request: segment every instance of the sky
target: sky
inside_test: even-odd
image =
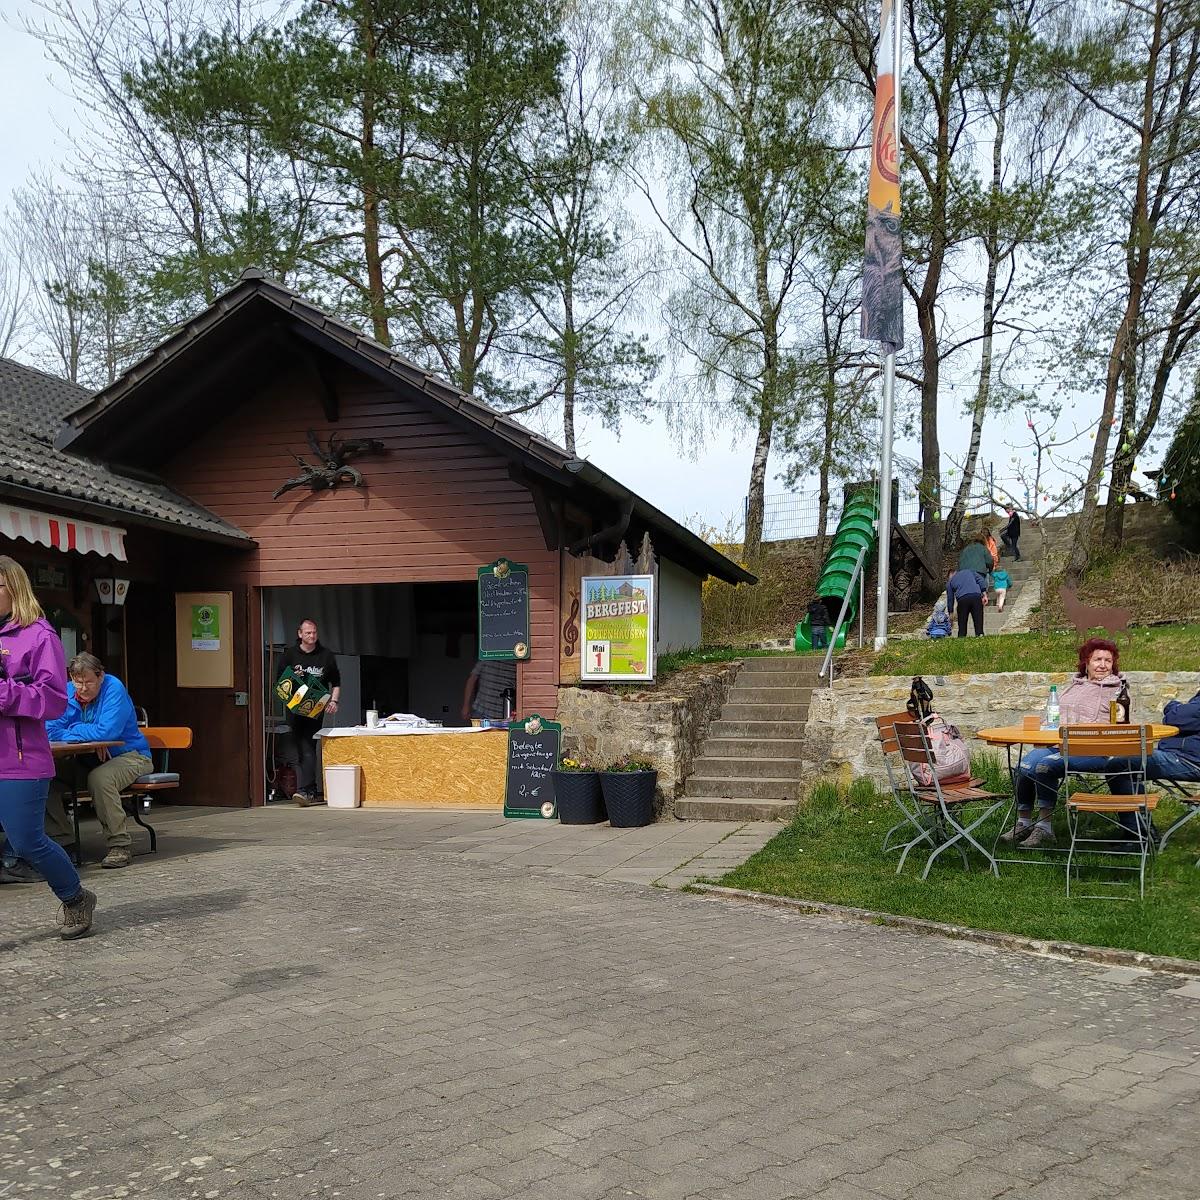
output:
[[[732,519],[740,520],[748,483],[752,442],[749,433],[731,429],[712,437],[699,452],[682,448],[661,414],[648,424],[628,422],[618,435],[603,429],[598,422],[585,422],[577,435],[578,451],[679,521],[724,530]],[[40,42],[23,31],[21,20],[36,18],[37,10],[31,0],[12,0],[0,9],[5,22],[0,28],[0,141],[0,203],[6,206],[12,194],[36,168],[52,167],[69,157],[71,132],[75,119],[73,104],[54,75]],[[1015,447],[1026,441],[1023,416],[988,419],[981,462],[994,462],[998,482],[1013,469],[1010,459]],[[938,417],[945,478],[963,458],[970,426],[962,416],[961,403],[947,388]],[[774,452],[769,465],[768,495],[787,491],[775,476],[786,466]],[[895,452],[912,460],[920,457],[917,441],[899,434]],[[815,490],[815,480],[797,485],[803,490]]]

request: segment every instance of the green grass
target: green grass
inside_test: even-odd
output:
[[[1039,938],[1200,959],[1200,869],[1194,865],[1200,852],[1200,818],[1173,838],[1148,879],[1146,900],[1126,903],[1065,897],[1065,855],[1040,855],[1042,860],[1059,865],[1025,866],[1001,864],[1001,877],[997,880],[973,851],[969,873],[953,848],[938,860],[926,882],[919,879],[928,852],[912,851],[901,876],[895,874],[898,853],[881,853],[883,835],[899,817],[889,797],[877,794],[869,780],[856,780],[848,791],[829,780],[814,784],[790,825],[747,862],[719,881],[725,886],[851,906]],[[1007,790],[1007,773],[1000,759],[981,755],[973,761],[973,771]],[[1181,811],[1174,801],[1162,800],[1155,821],[1164,830]],[[1055,821],[1060,845],[1067,845],[1065,823],[1059,814]]]
[[[874,659],[871,675],[951,674],[1008,671],[1074,671],[1079,637],[1074,631],[1020,634],[975,638],[951,638],[938,641],[918,640],[893,641]],[[1200,658],[1200,624],[1136,628],[1129,637],[1118,637],[1121,670],[1173,671]]]

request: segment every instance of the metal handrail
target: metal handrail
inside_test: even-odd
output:
[[[856,582],[862,579],[863,566],[869,545],[864,545],[860,550],[838,614],[824,661],[818,673],[818,678],[825,677],[827,670],[829,674],[828,682],[831,690],[833,683],[833,655],[839,633],[845,620],[850,598]],[[862,601],[860,592],[859,614],[861,619]]]

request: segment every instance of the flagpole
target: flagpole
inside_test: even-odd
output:
[[[883,381],[879,499],[879,519],[877,565],[877,615],[874,647],[877,652],[886,647],[887,637],[891,532],[892,526],[892,451],[894,416],[896,349],[889,343],[883,358]],[[901,65],[903,0],[894,0],[893,19],[893,72],[896,175],[899,179],[901,156]]]

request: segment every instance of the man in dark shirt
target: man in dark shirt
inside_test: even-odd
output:
[[[1147,757],[1147,779],[1166,779],[1184,782],[1200,782],[1200,691],[1188,701],[1171,700],[1164,707],[1164,722],[1178,728],[1178,734],[1159,741],[1156,750]]]
[[[283,655],[279,679],[289,667],[296,673],[319,681],[332,692],[323,713],[336,714],[340,695],[340,674],[334,653],[320,644],[316,622],[307,618],[299,624],[296,644],[286,649]],[[315,738],[322,725],[323,717],[311,718],[288,712],[287,721],[295,742],[298,756],[297,789],[292,798],[298,806],[307,807],[316,799],[317,748]]]
[[[516,676],[516,662],[500,660],[480,660],[470,674],[464,691],[462,715],[465,720],[476,719],[503,720],[511,714],[505,712],[505,696],[507,692],[515,710]]]

